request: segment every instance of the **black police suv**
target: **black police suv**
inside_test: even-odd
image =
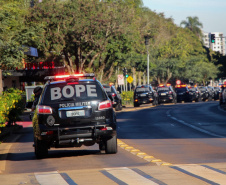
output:
[[[33,121],[34,143],[35,154],[37,158],[45,158],[48,154],[48,150],[52,147],[79,147],[83,145],[88,146],[94,145],[95,143],[99,143],[99,149],[102,150],[109,154],[117,153],[116,115],[112,106],[112,103],[100,82],[94,78],[94,74],[77,74],[75,75],[67,75],[50,77],[46,77],[47,82],[44,87],[32,121]],[[86,79],[90,77],[93,79]]]
[[[177,96],[174,90],[170,84],[165,84],[167,85],[162,84],[158,84],[160,85],[157,88],[158,98],[158,102],[161,103],[166,102],[177,103]]]
[[[189,92],[189,89],[187,85],[176,85],[175,89],[177,96],[177,102],[183,102],[181,101],[187,102],[191,102],[192,100],[192,96]]]
[[[207,86],[207,88],[209,92],[209,96],[208,100],[211,101],[213,98],[214,100],[214,94],[215,92],[214,87],[211,86]]]
[[[219,98],[219,96],[221,89],[220,87],[214,87],[214,100],[218,100]]]
[[[122,110],[122,99],[119,93],[115,88],[115,86],[111,85],[112,86],[108,85],[103,85],[104,89],[111,100],[112,100],[113,106],[114,107],[116,111]]]
[[[201,92],[202,101],[205,101],[209,99],[209,92],[206,86],[200,86],[198,87]]]
[[[226,107],[226,84],[224,84],[221,86],[221,90],[219,94],[219,103],[221,107],[225,109]]]
[[[158,103],[158,97],[157,93],[153,88],[151,85],[140,85],[142,86],[137,86],[134,92],[134,107],[138,107],[142,104],[146,104],[151,103],[154,105],[157,105]]]
[[[201,93],[201,92],[198,88],[197,86],[190,86],[189,89],[189,93],[191,96],[192,101],[199,102],[202,100]]]

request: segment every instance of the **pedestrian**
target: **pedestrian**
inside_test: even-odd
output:
[[[37,105],[39,101],[40,96],[42,92],[42,88],[38,86],[39,87],[36,87],[33,91],[33,92],[35,96],[34,97],[35,99],[32,106],[32,111],[34,111],[35,110]]]

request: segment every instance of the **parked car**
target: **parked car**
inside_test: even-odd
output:
[[[157,86],[158,99],[159,103],[167,102],[176,103],[177,103],[177,95],[172,86],[170,85],[172,84],[165,84],[167,85],[161,84],[159,84],[158,88]]]
[[[155,91],[151,85],[140,85],[142,86],[137,86],[134,92],[134,107],[139,107],[141,104],[145,104],[152,103],[153,105],[157,105],[158,103],[158,95],[156,91]]]
[[[177,102],[183,102],[181,101],[187,102],[191,102],[192,100],[192,96],[194,95],[189,93],[189,89],[187,85],[176,85],[175,89],[177,96]]]
[[[201,92],[197,86],[190,86],[189,88],[189,92],[192,96],[192,101],[198,102],[202,100],[201,96]]]
[[[198,86],[198,87],[200,90],[201,91],[201,95],[202,101],[204,101],[208,100],[209,96],[209,92],[206,86]]]
[[[207,86],[207,88],[209,92],[209,96],[208,100],[211,101],[214,99],[214,94],[215,92],[214,87],[210,86]]]
[[[224,84],[221,86],[221,90],[219,94],[219,102],[220,106],[224,107],[225,109],[226,103],[226,84]]]
[[[219,87],[214,87],[214,100],[218,100],[219,98],[219,94],[221,90],[221,88]]]
[[[49,148],[54,147],[58,148],[67,147],[81,147],[82,145],[91,146],[96,143],[99,144],[99,149],[104,150],[108,154],[113,154],[117,153],[117,143],[116,120],[116,115],[112,106],[112,102],[105,92],[103,87],[99,81],[95,79],[93,74],[78,74],[74,75],[49,76],[45,78],[47,82],[44,87],[32,121],[33,122],[34,142],[34,147],[36,158],[42,158],[47,157]],[[85,79],[83,78],[91,78],[92,79]]]
[[[112,100],[113,106],[114,107],[116,111],[122,110],[122,99],[120,95],[119,91],[116,90],[115,86],[111,85],[112,86],[108,85],[103,85],[104,89],[111,100]]]

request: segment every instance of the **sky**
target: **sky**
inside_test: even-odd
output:
[[[148,8],[157,13],[164,13],[165,17],[167,18],[171,18],[173,19],[175,24],[180,25],[181,21],[185,20],[187,21],[186,17],[190,16],[192,17],[197,16],[199,19],[199,23],[200,21],[203,25],[202,31],[207,32],[222,32],[225,38],[226,34],[226,0],[143,0],[143,5]]]

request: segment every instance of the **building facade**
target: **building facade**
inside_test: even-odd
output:
[[[225,41],[225,37],[224,37],[222,32],[215,32],[205,33],[204,31],[203,36],[203,43],[205,47],[209,48],[214,51],[219,53],[225,56],[226,54]],[[212,34],[214,37],[214,41],[211,37]]]

